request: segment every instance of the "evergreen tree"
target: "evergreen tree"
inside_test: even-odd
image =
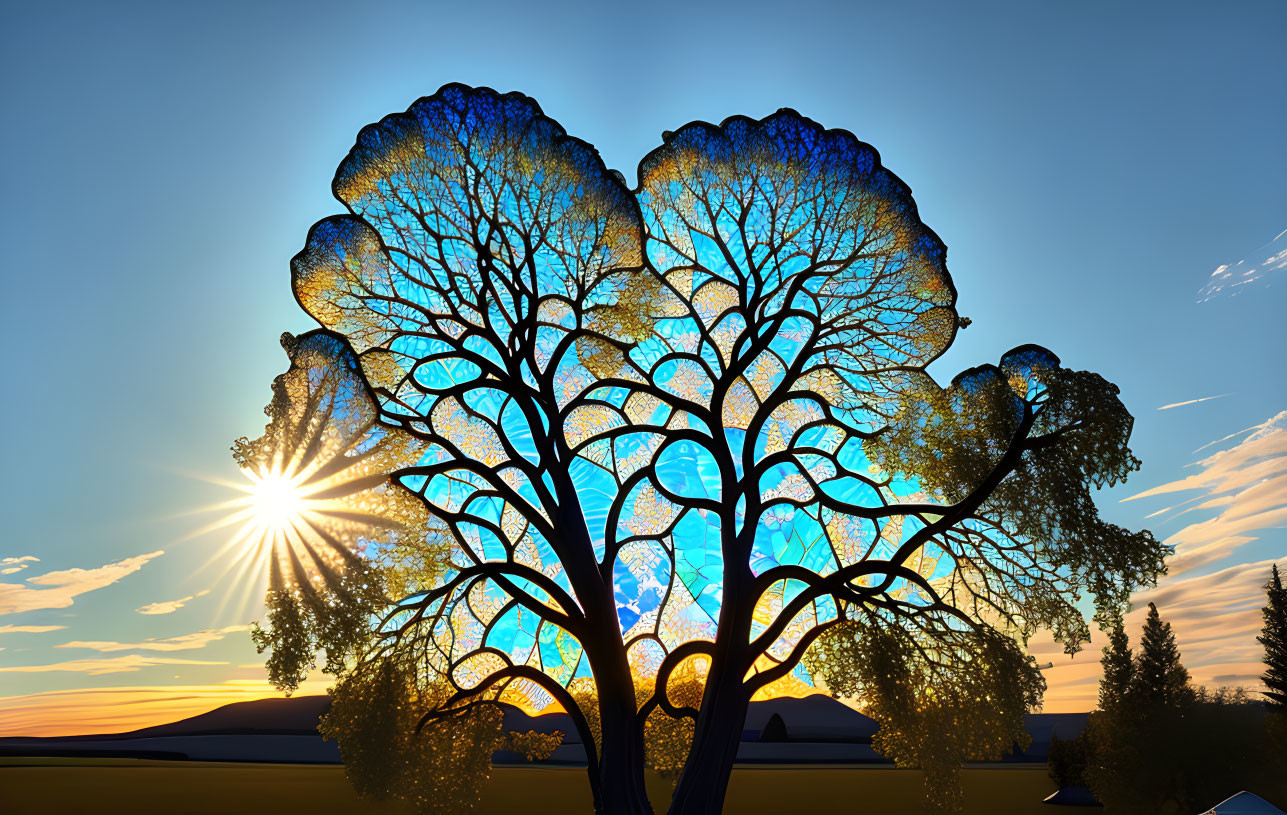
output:
[[[1265,661],[1267,668],[1262,678],[1267,688],[1266,694],[1273,709],[1287,710],[1287,592],[1284,588],[1276,564],[1273,565],[1271,581],[1265,586],[1269,604],[1263,608],[1264,626],[1261,634],[1257,639],[1265,648]]]
[[[1150,603],[1148,616],[1144,627],[1140,653],[1135,660],[1130,692],[1140,703],[1153,703],[1168,707],[1178,707],[1193,699],[1193,691],[1189,684],[1189,674],[1180,662],[1180,653],[1170,625],[1161,620],[1155,604]]]
[[[1109,643],[1102,651],[1103,655],[1101,662],[1103,673],[1099,693],[1099,709],[1104,710],[1111,710],[1120,704],[1130,689],[1134,673],[1133,657],[1128,637],[1119,619],[1109,635]]]

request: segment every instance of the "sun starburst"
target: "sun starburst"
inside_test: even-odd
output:
[[[266,410],[271,419],[260,439],[236,441],[232,450],[245,479],[239,482],[215,480],[239,494],[213,508],[221,516],[193,535],[224,529],[233,531],[209,560],[227,576],[232,573],[244,603],[262,593],[265,575],[274,589],[291,589],[332,580],[357,558],[372,556],[371,547],[382,548],[405,535],[423,537],[426,533],[424,508],[415,497],[394,485],[388,477],[396,462],[405,461],[415,442],[379,423],[375,401],[363,387],[351,353],[330,336],[317,334],[297,339],[286,334],[282,342],[291,358],[291,368],[273,383],[274,398]]]

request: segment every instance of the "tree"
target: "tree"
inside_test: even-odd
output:
[[[1139,655],[1130,661],[1129,640],[1117,625],[1105,650],[1100,709],[1091,714],[1081,738],[1065,747],[1058,763],[1052,746],[1051,768],[1073,778],[1078,749],[1083,753],[1082,777],[1109,813],[1167,813],[1201,811],[1242,789],[1252,789],[1277,800],[1287,795],[1287,752],[1279,749],[1262,705],[1250,701],[1242,690],[1191,688],[1169,625],[1162,621],[1155,605],[1150,604]]]
[[[1100,520],[1090,490],[1125,478],[1139,463],[1126,447],[1132,423],[1113,386],[1095,374],[1068,370],[1047,350],[1025,345],[940,387],[924,369],[947,348],[960,324],[942,243],[920,220],[910,193],[869,146],[785,109],[758,122],[744,117],[680,127],[641,162],[635,191],[524,96],[452,85],[363,131],[332,184],[350,214],[319,221],[292,266],[296,298],[333,338],[351,347],[379,408],[379,424],[415,443],[391,472],[442,526],[451,551],[442,577],[413,586],[370,626],[366,651],[340,670],[354,682],[401,672],[444,691],[414,696],[421,733],[509,701],[535,711],[556,703],[573,715],[588,753],[588,775],[599,812],[646,813],[643,766],[678,773],[672,813],[719,812],[750,698],[803,688],[815,678],[861,697],[882,722],[881,745],[900,760],[947,768],[936,777],[950,793],[953,761],[1007,749],[1021,733],[1021,713],[1039,699],[1041,678],[1016,641],[1047,627],[1074,650],[1089,634],[1075,601],[1088,590],[1106,618],[1161,570],[1164,546]],[[986,727],[931,745],[917,731],[983,705],[993,712]]]
[[[1136,659],[1129,690],[1134,704],[1178,708],[1193,700],[1195,691],[1189,686],[1189,674],[1180,661],[1180,653],[1170,624],[1162,622],[1155,604],[1149,603],[1149,611],[1143,631],[1140,651]]]
[[[1108,727],[1108,723],[1122,720],[1131,703],[1131,691],[1134,681],[1135,664],[1128,636],[1120,617],[1109,621],[1109,642],[1102,650],[1101,664],[1102,672],[1098,697],[1098,711],[1092,713],[1086,728],[1072,740],[1060,740],[1052,736],[1048,759],[1049,774],[1059,787],[1087,786],[1087,765],[1094,757],[1094,745],[1098,744],[1103,756],[1109,756],[1124,750],[1134,756],[1138,746],[1130,739],[1114,739],[1115,731]]]
[[[1123,704],[1132,686],[1134,678],[1134,661],[1129,643],[1129,638],[1120,619],[1114,622],[1109,634],[1109,643],[1102,651],[1102,676],[1099,692],[1099,709],[1106,711],[1111,710]]]
[[[1287,712],[1287,591],[1283,587],[1278,570],[1277,564],[1273,564],[1271,580],[1266,586],[1268,603],[1263,609],[1264,625],[1261,635],[1256,638],[1266,650],[1264,660],[1267,667],[1262,679],[1267,689],[1264,694],[1268,699],[1272,708],[1279,712]]]
[[[1081,734],[1071,740],[1060,740],[1056,733],[1052,733],[1048,755],[1048,774],[1052,781],[1061,789],[1086,786],[1085,774],[1086,760],[1086,741]]]

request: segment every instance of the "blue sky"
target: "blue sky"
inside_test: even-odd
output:
[[[214,516],[187,513],[229,497],[228,490],[193,476],[238,479],[227,445],[261,430],[271,379],[286,366],[276,337],[312,327],[290,296],[288,263],[313,221],[338,211],[329,180],[361,127],[452,81],[523,91],[633,181],[638,160],[681,123],[792,107],[826,125],[853,130],[912,188],[924,220],[944,239],[962,313],[975,321],[932,371],[942,379],[1027,341],[1049,346],[1068,366],[1098,371],[1117,384],[1137,420],[1133,445],[1145,466],[1127,485],[1104,493],[1104,514],[1125,526],[1149,525],[1164,537],[1238,509],[1223,540],[1256,536],[1176,575],[1193,580],[1283,555],[1282,427],[1284,419],[1194,454],[1206,443],[1271,420],[1286,408],[1287,270],[1265,261],[1286,248],[1287,166],[1283,96],[1287,57],[1272,35],[1287,24],[1282,3],[911,3],[547,4],[325,3],[7,4],[0,13],[0,100],[4,108],[3,333],[7,372],[0,560],[0,636],[0,697],[85,688],[202,685],[263,678],[244,632],[220,632],[256,616],[244,585],[206,566],[220,535],[181,540]],[[135,671],[12,670],[71,661],[135,656],[225,664],[133,663]],[[4,611],[3,599],[36,590],[72,591],[99,581],[61,607]],[[204,648],[54,648],[68,642],[135,644],[203,633]],[[1196,490],[1122,499],[1206,471]],[[1148,514],[1202,494],[1217,503],[1182,516]],[[169,614],[137,614],[136,607],[192,596]],[[1222,264],[1233,270],[1220,291],[1203,290]],[[1235,659],[1212,654],[1213,665],[1247,662],[1246,631]],[[1252,446],[1215,463],[1199,461],[1252,439]],[[1220,398],[1159,411],[1161,406],[1226,394]],[[1180,551],[1206,545],[1190,531]]]

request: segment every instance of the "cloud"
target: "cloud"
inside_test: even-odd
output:
[[[22,556],[20,557],[10,557],[0,558],[0,575],[12,574],[21,571],[29,566],[33,562],[39,562],[39,558],[32,556]]]
[[[1253,425],[1253,426],[1237,431],[1205,444],[1193,451],[1193,455],[1205,449],[1215,446],[1243,434],[1259,429],[1260,425]]]
[[[237,625],[218,629],[208,629],[184,635],[161,639],[154,638],[135,643],[124,643],[112,641],[74,641],[53,646],[57,648],[82,648],[105,652],[112,652],[128,650],[140,650],[165,652],[201,649],[211,643],[222,639],[229,633],[249,630],[249,625]]]
[[[1255,250],[1252,257],[1243,259],[1231,264],[1222,264],[1215,269],[1197,294],[1197,304],[1209,301],[1222,294],[1234,297],[1246,290],[1249,285],[1261,280],[1266,280],[1262,287],[1271,286],[1270,280],[1287,267],[1287,250],[1278,243],[1287,233],[1284,229],[1268,243]]]
[[[157,665],[226,665],[226,662],[193,660],[135,655],[125,655],[119,657],[100,659],[83,659],[43,665],[13,666],[0,666],[0,672],[32,673],[61,671],[85,673],[89,675],[97,675],[137,671],[141,668]]]
[[[162,549],[92,569],[76,568],[52,572],[27,579],[27,583],[34,584],[37,588],[20,584],[0,583],[0,615],[40,609],[65,608],[73,605],[73,598],[81,594],[108,586],[137,571],[150,560],[164,554]]]
[[[65,629],[67,626],[57,625],[0,625],[0,634],[7,633],[43,633],[51,631]]]
[[[172,613],[177,610],[184,607],[186,603],[196,598],[209,594],[209,589],[175,600],[163,601],[147,604],[136,609],[136,612],[145,615],[159,615]]]
[[[1214,396],[1204,397],[1166,405],[1157,408],[1158,411],[1166,410],[1221,398],[1231,395],[1227,393]]]
[[[1261,609],[1267,601],[1263,586],[1268,582],[1274,560],[1236,565],[1210,574],[1176,579],[1165,576],[1158,587],[1138,593],[1132,598],[1134,609],[1124,620],[1136,650],[1150,601],[1156,604],[1164,621],[1171,623],[1185,667],[1189,670],[1193,683],[1210,687],[1242,686],[1254,691],[1261,687],[1263,649],[1256,639],[1263,626]],[[1051,661],[1054,667],[1043,671],[1048,683],[1046,710],[1053,712],[1088,711],[1096,706],[1101,669],[1099,662],[1106,637],[1096,630],[1093,644],[1071,658],[1061,653],[1061,648],[1047,634],[1033,640],[1028,649],[1040,662]]]
[[[1257,531],[1287,525],[1287,410],[1250,429],[1251,434],[1231,448],[1217,452],[1195,463],[1198,471],[1181,479],[1154,487],[1124,500],[1129,501],[1183,491],[1200,490],[1202,494],[1162,511],[1168,511],[1189,505],[1174,517],[1198,510],[1220,510],[1216,516],[1187,525],[1163,541],[1175,548],[1175,555],[1168,561],[1168,570],[1174,575],[1222,558],[1243,545],[1258,539]]]

